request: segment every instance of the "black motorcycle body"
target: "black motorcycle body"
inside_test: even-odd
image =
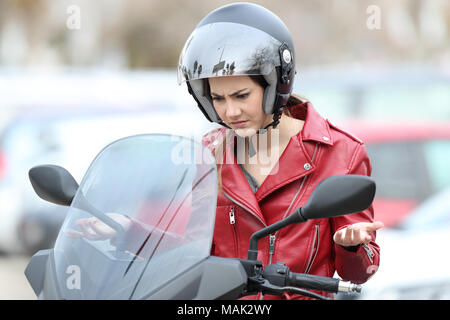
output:
[[[38,299],[234,299],[259,292],[281,295],[285,292],[294,292],[319,299],[323,297],[305,289],[331,291],[361,291],[360,287],[338,279],[291,273],[288,267],[281,263],[264,266],[257,260],[258,240],[288,225],[316,218],[322,218],[362,211],[370,205],[375,194],[375,184],[369,177],[356,175],[334,176],[324,180],[316,188],[305,206],[296,210],[286,218],[255,233],[250,239],[248,259],[221,258],[210,255],[217,199],[217,172],[215,160],[207,148],[198,143],[184,137],[156,134],[130,136],[116,141],[104,148],[93,161],[79,185],[64,168],[53,165],[44,165],[31,168],[29,175],[34,189],[41,198],[59,205],[68,206],[68,212],[53,249],[39,251],[32,258],[24,272]],[[81,234],[79,221],[95,217],[114,231],[114,238],[74,237],[74,233]],[[133,223],[127,228],[118,222],[117,215],[123,215]]]

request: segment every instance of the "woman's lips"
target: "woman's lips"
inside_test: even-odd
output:
[[[240,128],[245,126],[247,122],[248,121],[238,121],[234,122],[231,122],[232,126],[236,128]]]

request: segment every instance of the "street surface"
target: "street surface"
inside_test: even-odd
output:
[[[29,300],[36,299],[34,292],[28,283],[25,277],[24,272],[30,258],[29,256],[11,255],[0,255],[0,300]]]

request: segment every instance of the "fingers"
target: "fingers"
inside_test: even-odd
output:
[[[354,245],[353,244],[353,243],[355,235],[355,230],[353,230],[352,226],[350,226],[344,229],[343,243],[344,243],[348,246]]]
[[[82,236],[90,240],[102,240],[103,236],[102,234],[95,231],[93,227],[99,221],[95,218],[86,218],[84,219],[80,219],[75,222],[75,223],[81,230],[81,232]]]
[[[65,235],[66,235],[70,238],[74,240],[79,238],[83,237],[83,233],[72,229],[69,229],[65,231]]]
[[[78,238],[83,237],[87,239],[96,241],[101,240],[105,240],[113,238],[116,234],[115,230],[110,227],[101,221],[94,217],[90,218],[84,218],[76,220],[75,224],[80,228],[81,232],[71,229],[66,231],[67,236],[73,239],[77,239]]]
[[[369,244],[372,240],[372,238],[367,231],[360,230],[360,234],[361,234],[358,244]]]
[[[364,222],[356,223],[348,226],[345,228],[340,230],[335,234],[333,238],[335,242],[343,246],[353,246],[365,243],[366,245],[372,241],[372,236],[369,234],[384,227],[383,222],[379,221],[372,222],[374,223]]]
[[[339,244],[343,246],[351,246],[353,242],[354,236],[353,231],[350,227],[350,230],[347,226],[347,228],[342,229],[335,233],[334,240],[337,244]]]
[[[372,232],[380,229],[384,227],[384,223],[380,221],[376,221],[372,223],[371,223],[368,225],[366,227],[367,232]]]
[[[368,239],[369,236],[368,233],[361,229],[357,228],[355,228],[352,224],[345,229],[345,233],[346,235],[344,238],[344,244],[345,242],[347,246],[354,246],[362,243],[366,243],[367,241],[371,242]]]
[[[89,219],[80,219],[75,222],[75,223],[81,230],[82,233],[84,237],[91,240],[95,235],[91,230],[89,224]]]
[[[92,222],[91,222],[89,226],[91,227],[91,229],[104,239],[106,239],[110,238],[115,235],[115,231],[111,228],[105,224],[97,220]]]
[[[339,244],[343,246],[355,246],[363,243],[368,244],[372,239],[368,232],[363,228],[353,225],[352,225],[340,230],[335,234],[334,241]]]
[[[352,225],[352,226],[349,227],[352,229],[354,229],[355,234],[357,234],[357,235],[354,239],[354,244],[352,245],[356,245],[364,243],[366,244],[370,243],[371,240],[372,242],[372,238],[369,233],[367,229],[368,228],[357,228],[357,227]]]

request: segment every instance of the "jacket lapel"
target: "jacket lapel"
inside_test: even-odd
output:
[[[316,166],[317,160],[312,158],[315,152],[307,152],[304,142],[308,141],[332,146],[333,142],[328,123],[317,112],[309,102],[305,102],[288,108],[292,116],[305,121],[303,128],[299,133],[290,139],[287,146],[281,155],[277,163],[263,182],[255,194],[252,191],[234,155],[233,144],[227,146],[222,167],[222,176],[227,178],[222,180],[222,187],[226,194],[235,202],[242,206],[266,224],[265,220],[260,207],[259,202],[273,192],[287,184],[310,174],[316,170]]]
[[[304,142],[312,142],[316,145],[319,143],[333,146],[333,142],[328,124],[313,107],[310,102],[305,102],[289,108],[291,115],[295,118],[305,121],[303,128],[299,133],[291,138],[287,146],[281,155],[277,164],[263,182],[256,193],[256,200],[260,201],[274,191],[293,181],[300,179],[305,176],[310,174],[316,170],[316,159],[313,159],[316,149],[312,152],[307,152]]]
[[[260,201],[272,192],[291,182],[299,179],[315,171],[316,167],[311,158],[306,151],[302,142],[299,136],[293,136],[290,140],[287,146],[281,155],[277,163],[274,167],[269,175],[265,179],[257,191],[256,196],[257,200]]]
[[[230,197],[232,201],[236,202],[254,215],[265,224],[266,223],[258,202],[245,176],[234,155],[232,144],[231,146],[227,146],[223,164],[222,167],[222,176],[227,178],[222,180],[222,186],[225,193]]]

